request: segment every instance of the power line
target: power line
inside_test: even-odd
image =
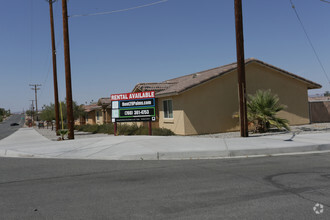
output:
[[[319,0],[326,3],[330,3],[330,1],[323,0]]]
[[[307,32],[307,31],[304,26],[301,19],[300,20],[300,16],[298,14],[294,4],[293,4],[292,0],[290,0],[290,1],[292,8],[293,9],[298,20],[302,27],[307,39],[308,39],[308,41],[313,50],[314,53],[320,65],[327,80],[330,85],[330,81],[328,76],[322,63],[310,38]],[[324,0],[320,0],[322,1]]]
[[[75,15],[67,16],[70,17],[74,17],[89,16],[102,15],[115,13],[127,11],[137,9],[151,6],[162,3],[169,1],[170,0],[163,0],[159,1],[147,4],[134,7],[123,9],[116,10],[103,12],[95,13],[85,14]]]

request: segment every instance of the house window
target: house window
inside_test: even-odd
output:
[[[97,120],[99,120],[99,112],[97,110]]]
[[[164,118],[173,118],[173,113],[172,100],[165,100],[164,99],[163,104]]]

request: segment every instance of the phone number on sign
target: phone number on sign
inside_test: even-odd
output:
[[[145,115],[149,115],[150,113],[150,111],[148,110],[132,110],[130,111],[125,111],[124,114],[126,116]]]

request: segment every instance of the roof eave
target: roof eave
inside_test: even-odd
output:
[[[306,79],[302,77],[287,71],[272,65],[264,62],[260,60],[256,59],[251,59],[246,62],[245,61],[245,65],[254,62],[272,69],[274,69],[286,75],[304,83],[307,84],[307,89],[318,89],[322,88],[322,85],[319,84],[312,81]]]
[[[322,88],[322,85],[318,84],[314,85],[310,85],[306,88],[311,89],[318,89]]]
[[[160,95],[156,93],[155,96],[155,98],[162,98],[170,96],[175,96],[180,94],[177,92],[170,92],[172,93],[168,93],[160,94]]]

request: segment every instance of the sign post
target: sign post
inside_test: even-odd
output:
[[[117,122],[114,122],[114,136],[117,136]]]
[[[150,120],[148,124],[149,131],[149,135],[152,136],[152,124]]]
[[[131,93],[113,94],[111,95],[112,117],[112,122],[115,123],[114,132],[116,136],[117,129],[117,122],[148,122],[149,131],[149,135],[152,135],[152,129],[151,122],[156,121],[155,102],[155,91],[147,91],[145,92]]]

